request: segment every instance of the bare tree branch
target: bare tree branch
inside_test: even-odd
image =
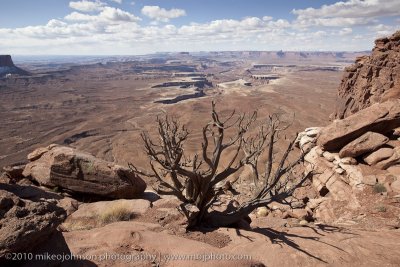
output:
[[[280,138],[280,133],[288,128],[291,124],[285,124],[277,114],[270,115],[266,121],[258,127],[258,131],[254,135],[250,134],[253,125],[257,119],[257,113],[237,115],[235,109],[227,117],[223,118],[217,113],[215,101],[211,103],[211,120],[202,129],[202,137],[201,152],[192,156],[185,154],[184,146],[189,134],[185,126],[181,126],[178,120],[172,117],[157,117],[158,133],[158,141],[153,140],[146,131],[141,134],[145,151],[150,160],[151,173],[136,168],[132,163],[128,166],[137,174],[155,179],[159,185],[157,191],[161,194],[175,195],[183,202],[196,205],[200,211],[198,218],[192,222],[196,224],[202,223],[204,218],[211,219],[213,225],[227,225],[236,222],[260,206],[276,201],[284,202],[287,196],[291,195],[296,188],[300,187],[309,176],[308,173],[303,179],[295,180],[293,170],[303,161],[303,153],[292,162],[288,163],[289,154],[293,151],[294,139],[289,144],[275,167],[275,158],[277,154],[273,147]],[[215,215],[209,214],[209,210],[217,200],[219,195],[225,193],[216,185],[221,182],[226,181],[246,165],[250,166],[253,174],[253,179],[258,191],[254,197],[240,205],[235,210]],[[266,151],[265,169],[260,171],[260,157]],[[227,165],[221,169],[220,162],[222,157],[226,158]],[[229,151],[229,155],[224,151]]]

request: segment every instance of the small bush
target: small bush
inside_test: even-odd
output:
[[[379,206],[375,208],[380,212],[386,212],[387,210],[385,206]]]
[[[387,191],[384,185],[380,183],[376,183],[378,184],[375,184],[373,188],[375,193],[382,193]]]
[[[49,189],[52,191],[56,193],[60,193],[60,188],[57,186],[54,187]]]
[[[95,227],[92,222],[84,220],[71,220],[64,222],[63,225],[62,225],[65,230],[70,231],[89,230]]]
[[[108,224],[113,222],[122,221],[128,221],[133,217],[133,213],[123,205],[119,205],[110,208],[103,213],[104,214],[99,215],[99,221],[103,224]]]

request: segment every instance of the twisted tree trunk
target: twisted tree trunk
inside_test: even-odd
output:
[[[288,157],[293,148],[296,138],[289,144],[274,172],[272,171],[275,154],[274,145],[279,138],[279,133],[287,129],[289,125],[281,127],[281,121],[278,115],[269,116],[266,124],[259,127],[258,133],[252,136],[248,136],[250,127],[257,117],[256,111],[251,116],[240,115],[234,120],[235,111],[225,119],[221,119],[215,108],[215,103],[212,103],[211,121],[202,129],[203,142],[201,148],[201,160],[198,154],[190,158],[185,156],[183,145],[189,133],[184,126],[180,126],[178,121],[167,117],[163,119],[157,118],[158,126],[159,142],[154,142],[146,132],[141,135],[150,161],[151,173],[139,170],[134,165],[128,164],[137,174],[155,178],[159,183],[157,190],[160,194],[174,195],[184,203],[193,204],[198,208],[199,212],[195,214],[190,214],[190,227],[202,224],[217,227],[235,224],[248,215],[258,207],[265,206],[274,201],[281,202],[291,195],[296,188],[301,187],[308,175],[291,185],[292,181],[292,171],[303,159],[303,153],[293,162],[287,163]],[[216,201],[221,192],[217,184],[226,180],[246,165],[249,165],[253,171],[254,181],[259,190],[254,198],[244,203],[235,209],[223,212],[209,211]],[[219,169],[221,157],[227,148],[233,148],[234,154],[229,158],[228,165],[223,170]],[[267,151],[267,161],[265,165],[265,171],[260,173],[258,169],[259,158],[263,151]],[[225,130],[236,127],[236,133],[226,142]],[[167,175],[171,180],[166,179]]]

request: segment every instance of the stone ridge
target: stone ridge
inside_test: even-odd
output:
[[[337,102],[335,111],[331,116],[332,119],[343,119],[375,103],[381,103],[391,99],[395,99],[400,98],[400,31],[398,31],[391,36],[375,40],[375,45],[370,56],[364,56],[357,58],[354,64],[346,68],[342,80],[341,84],[338,90]]]

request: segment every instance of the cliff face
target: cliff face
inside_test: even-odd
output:
[[[14,67],[14,64],[10,55],[0,55],[0,67]]]
[[[26,71],[22,69],[15,66],[10,55],[0,55],[0,78],[6,77],[8,73],[9,74],[25,75],[29,75],[30,74]]]
[[[357,58],[355,64],[345,69],[341,84],[338,91],[337,103],[335,111],[331,117],[335,119],[342,119],[375,103],[385,102],[386,100],[400,98],[400,31],[396,31],[392,36],[375,40],[375,46],[370,56],[365,56]]]

